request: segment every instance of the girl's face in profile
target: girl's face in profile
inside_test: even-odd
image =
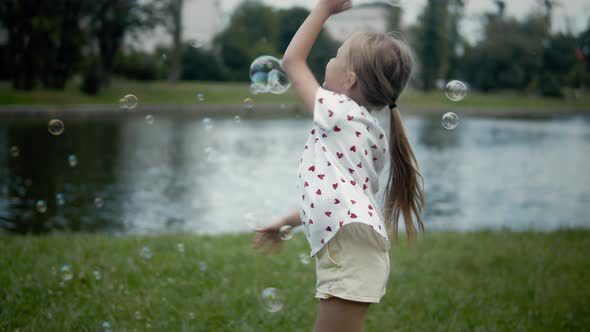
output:
[[[338,50],[336,56],[334,57],[327,63],[325,71],[325,80],[322,87],[328,90],[338,93],[344,93],[346,90],[346,86],[345,84],[348,76],[347,61],[349,42],[350,39],[347,39],[341,46]]]

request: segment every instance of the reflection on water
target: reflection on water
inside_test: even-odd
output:
[[[163,114],[155,115],[153,124],[148,124],[142,116],[126,115],[119,117],[94,117],[60,118],[65,123],[65,132],[58,136],[49,135],[45,118],[26,119],[4,116],[0,129],[0,229],[19,233],[58,230],[146,233],[177,231],[213,233],[245,231],[253,224],[265,224],[297,208],[296,171],[303,145],[311,125],[310,118],[257,119],[244,117],[238,122],[233,118],[213,118],[209,121]],[[529,120],[509,120],[464,118],[455,131],[443,130],[439,118],[421,118],[407,116],[404,122],[417,156],[424,179],[427,203],[424,214],[427,229],[461,229],[498,228],[551,230],[559,227],[590,226],[590,120],[582,117],[563,119]],[[48,209],[43,213],[36,208],[39,200],[45,201]],[[78,164],[71,168],[69,159],[74,154]],[[387,119],[381,115],[380,120],[387,128]]]

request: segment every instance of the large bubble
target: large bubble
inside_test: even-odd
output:
[[[287,76],[282,67],[281,61],[275,57],[267,55],[263,55],[255,59],[250,66],[250,78],[252,83],[250,89],[253,94],[270,92],[276,94],[281,94],[286,92],[289,88],[291,84]]]
[[[466,84],[460,81],[456,80],[451,80],[453,81],[448,82],[445,88],[445,93],[447,97],[449,100],[457,102],[463,100],[467,94],[468,90]]]

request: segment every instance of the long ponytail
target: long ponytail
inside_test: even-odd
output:
[[[417,161],[407,138],[399,111],[396,107],[390,109],[390,142],[389,146],[390,158],[390,171],[386,188],[384,209],[388,233],[393,235],[396,242],[398,241],[398,223],[400,215],[403,215],[407,235],[410,240],[417,236],[417,231],[413,221],[415,216],[418,225],[418,229],[423,232],[425,231],[421,215],[424,204],[424,197],[423,190],[421,186],[423,179],[419,171]]]

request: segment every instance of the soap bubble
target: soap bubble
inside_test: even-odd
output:
[[[279,232],[281,239],[285,241],[288,240],[292,239],[293,235],[291,231],[292,231],[292,227],[289,225],[284,225],[280,227]]]
[[[197,93],[196,98],[197,96],[197,101],[199,102],[203,102],[205,99],[205,97],[203,93]]]
[[[133,109],[137,106],[138,102],[138,98],[134,95],[133,94],[129,94],[120,99],[120,108],[123,109]]]
[[[269,312],[276,312],[281,310],[283,306],[283,302],[281,293],[275,288],[267,288],[262,291],[261,296],[262,303],[265,309]]]
[[[96,197],[94,200],[94,205],[98,208],[102,208],[104,204],[104,202],[102,198],[100,197]]]
[[[77,157],[74,155],[69,155],[68,158],[68,163],[70,166],[71,167],[76,167],[78,162]]]
[[[154,119],[152,115],[149,114],[145,116],[145,120],[148,125],[152,125],[154,123]]]
[[[307,265],[309,264],[309,255],[308,255],[304,253],[300,253],[299,256],[299,260],[300,260],[302,264]]]
[[[244,108],[247,110],[251,110],[254,106],[254,100],[250,98],[245,98],[243,102]]]
[[[200,36],[196,36],[191,39],[190,40],[190,45],[195,48],[199,48],[203,47],[205,43],[202,37]]]
[[[460,121],[459,116],[452,112],[448,112],[443,115],[443,116],[441,120],[442,125],[445,129],[450,130],[454,130],[458,125]]]
[[[151,259],[153,255],[151,250],[149,246],[145,246],[141,248],[140,253],[141,257],[145,260],[147,260]]]
[[[388,5],[395,7],[401,7],[405,5],[405,0],[387,0],[384,2]]]
[[[101,270],[96,269],[93,271],[93,275],[95,278],[95,280],[100,281],[102,279],[102,275],[100,271]]]
[[[49,121],[48,126],[48,131],[53,135],[57,135],[55,136],[61,135],[64,131],[64,126],[63,122],[57,119],[53,119]]]
[[[177,243],[177,249],[180,253],[184,253],[185,252],[185,248],[183,243]]]
[[[241,117],[239,115],[235,115],[234,118],[234,122],[236,123],[240,123],[241,121]]]
[[[60,206],[63,206],[65,203],[65,198],[63,193],[57,193],[56,196],[56,204]]]
[[[249,75],[252,83],[250,89],[253,94],[271,92],[276,94],[280,94],[287,91],[291,84],[287,76],[282,68],[281,61],[275,57],[267,55],[257,57],[251,64]]]
[[[47,210],[47,203],[43,200],[38,200],[36,203],[36,210],[40,213],[45,213]]]
[[[104,321],[101,326],[102,328],[102,332],[112,332],[112,326],[110,322],[106,321]]]
[[[71,266],[67,264],[65,265],[63,265],[60,269],[62,281],[70,281],[73,277],[73,270]]]
[[[456,102],[460,101],[464,99],[467,93],[467,86],[462,82],[457,80],[453,80],[449,82],[448,82],[445,88],[445,93],[448,99]]]

